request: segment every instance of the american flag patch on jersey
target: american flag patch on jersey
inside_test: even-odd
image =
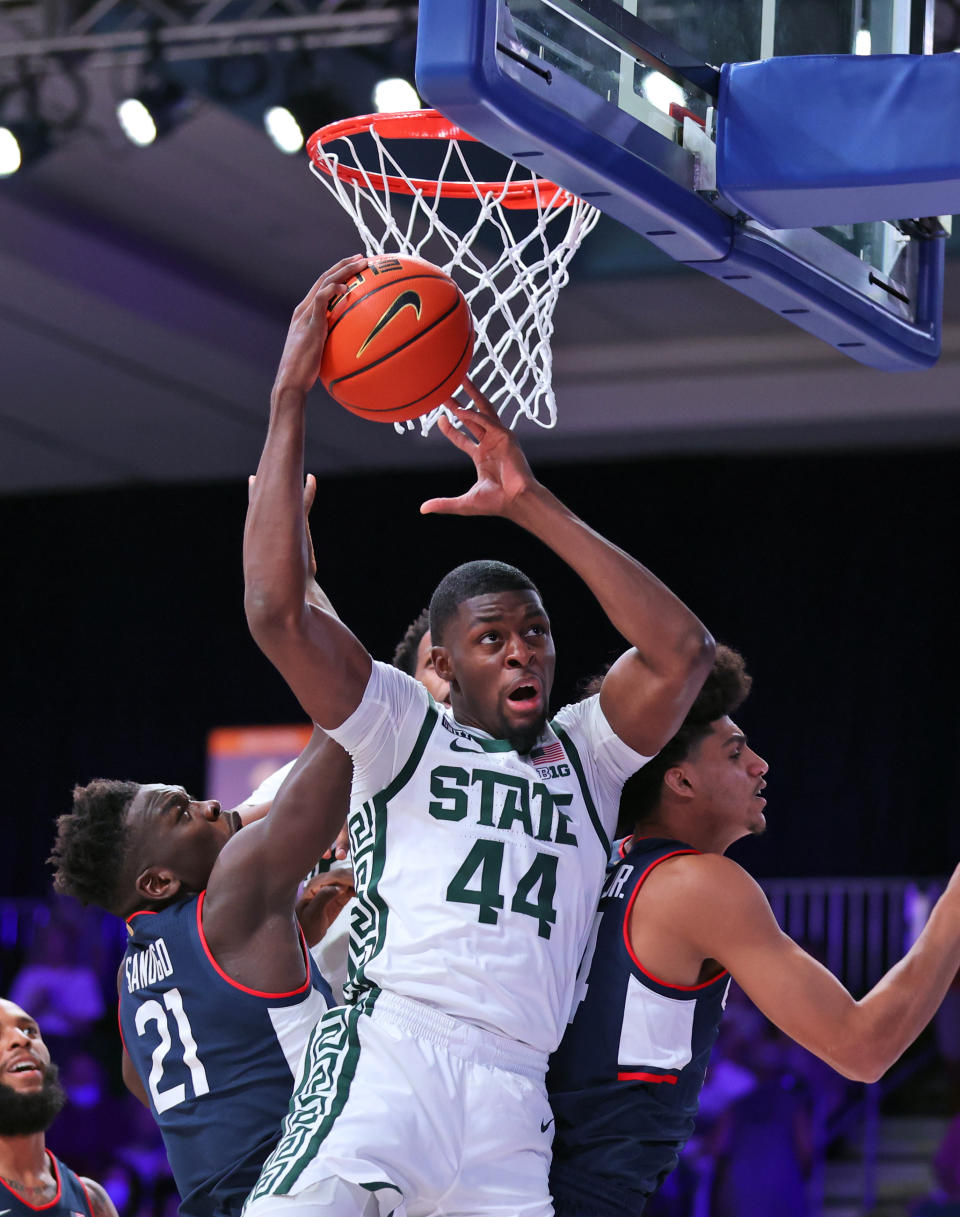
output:
[[[533,749],[530,754],[531,760],[536,764],[550,764],[566,761],[565,753],[562,745],[558,740],[548,745]]]

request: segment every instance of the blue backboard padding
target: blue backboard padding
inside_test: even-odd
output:
[[[779,57],[753,63],[722,66],[717,131],[717,186],[723,196],[764,225],[778,230],[898,218],[960,213],[960,56],[952,53],[930,56],[817,56]]]
[[[838,279],[796,258],[770,238],[735,222],[694,192],[689,154],[556,69],[547,77],[495,52],[498,0],[419,0],[417,83],[423,98],[477,139],[585,198],[677,259],[722,281],[864,364],[886,370],[916,370],[934,364],[940,353],[943,241],[920,242],[916,322],[911,324]]]

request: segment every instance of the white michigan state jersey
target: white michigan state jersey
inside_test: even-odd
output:
[[[429,1005],[455,1017],[549,1053],[556,1048],[567,1023],[575,974],[595,914],[624,780],[647,761],[614,734],[595,697],[565,708],[553,719],[529,754],[520,757],[509,743],[456,723],[412,677],[384,663],[375,663],[360,706],[338,729],[329,732],[354,758],[354,776],[349,825],[358,899],[352,922],[347,998],[352,1001],[368,990],[386,990]]]

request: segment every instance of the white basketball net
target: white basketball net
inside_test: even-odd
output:
[[[389,253],[420,257],[434,263],[456,280],[472,309],[477,337],[470,377],[494,405],[504,422],[512,429],[523,415],[547,429],[555,425],[557,413],[551,381],[553,314],[559,292],[569,279],[568,264],[581,241],[599,220],[599,210],[564,191],[551,203],[555,188],[512,161],[501,188],[483,191],[467,163],[467,153],[474,141],[449,138],[434,191],[416,187],[388,149],[386,138],[370,129],[374,152],[365,156],[377,164],[364,167],[353,138],[344,135],[331,141],[333,149],[316,144],[313,155],[327,164],[329,175],[311,161],[311,170],[353,218],[368,256]],[[464,233],[455,231],[438,216],[444,181],[469,183],[477,206],[475,218]],[[509,187],[520,181],[532,183],[537,206],[513,212],[503,203]],[[411,422],[393,424],[400,433],[417,425],[426,436],[444,409],[440,407]],[[401,178],[411,193],[392,195],[388,185],[372,179]],[[342,181],[337,174],[338,167],[354,169],[354,181]]]

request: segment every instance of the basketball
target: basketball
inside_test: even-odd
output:
[[[418,258],[384,255],[374,258],[328,306],[328,333],[321,363],[320,380],[335,402],[364,418],[386,423],[416,418],[446,401],[463,381],[471,359],[474,342],[473,319],[467,301],[456,283],[438,267]]]

